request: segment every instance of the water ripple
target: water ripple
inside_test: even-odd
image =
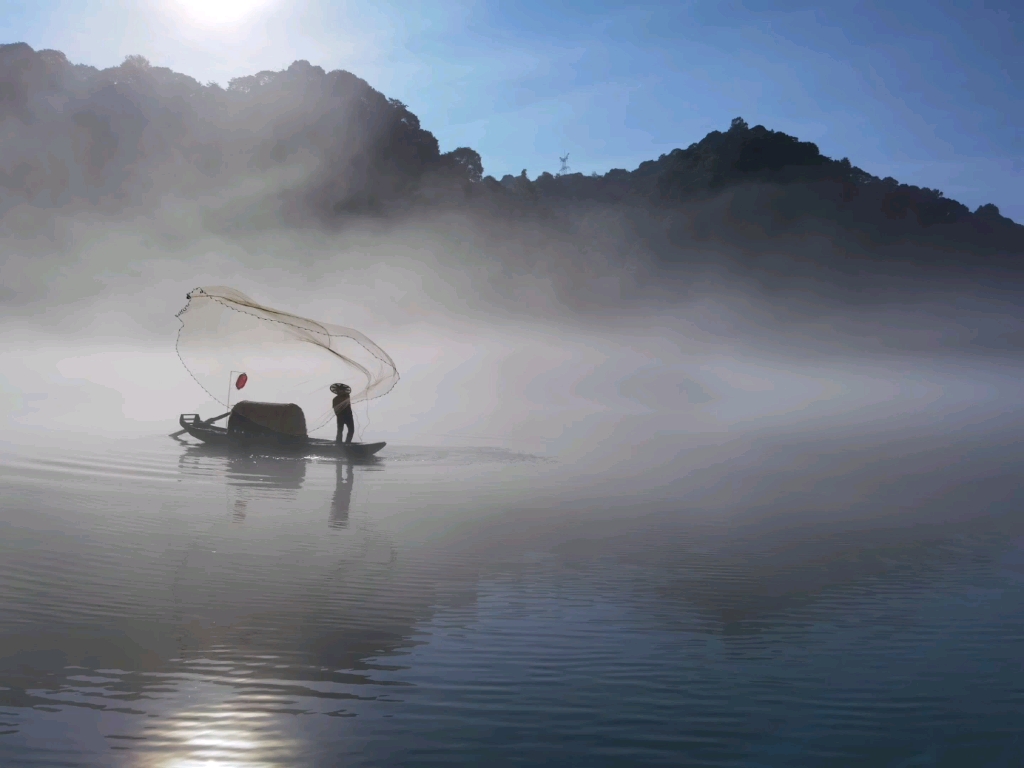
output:
[[[1017,506],[976,507],[937,522],[935,507],[923,506],[895,525],[840,518],[797,526],[786,508],[752,522],[661,501],[629,505],[523,501],[552,462],[495,450],[396,448],[373,465],[228,453],[167,443],[98,452],[63,450],[0,457],[0,765],[242,766],[494,763],[620,765],[1014,764],[1024,730],[1024,595],[1020,569],[1024,524]]]

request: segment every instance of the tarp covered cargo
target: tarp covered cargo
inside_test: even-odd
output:
[[[250,401],[240,401],[233,406],[228,421],[228,432],[243,434],[271,434],[303,438],[307,436],[306,420],[302,409],[296,404],[271,403]]]

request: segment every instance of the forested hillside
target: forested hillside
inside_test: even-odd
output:
[[[274,179],[270,213],[288,225],[340,227],[353,217],[394,215],[411,209],[456,208],[512,218],[554,212],[570,216],[589,205],[643,211],[646,218],[669,218],[689,204],[730,194],[730,222],[765,234],[825,225],[866,245],[902,242],[936,245],[1003,260],[1024,252],[1024,228],[999,214],[994,204],[973,210],[934,191],[867,174],[847,160],[823,157],[816,145],[736,118],[729,127],[631,170],[615,169],[601,176],[582,174],[486,177],[479,153],[465,147],[442,153],[435,137],[402,102],[386,97],[350,72],[331,71],[298,60],[285,70],[233,79],[225,89],[158,67],[137,56],[106,70],[70,63],[62,53],[20,43],[0,46],[0,217],[18,205],[76,211],[82,207],[113,213],[146,207],[166,194],[199,194]]]

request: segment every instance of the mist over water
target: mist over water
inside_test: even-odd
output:
[[[772,196],[754,184],[683,203],[660,219],[641,205],[569,200],[525,212],[518,201],[396,207],[374,202],[405,177],[358,165],[371,134],[355,132],[339,145],[294,148],[289,142],[323,117],[305,96],[275,108],[274,95],[216,114],[222,170],[206,173],[173,142],[131,158],[124,129],[106,157],[103,126],[27,100],[40,124],[18,134],[20,158],[38,158],[36,135],[79,165],[63,198],[40,180],[32,195],[4,192],[0,237],[0,763],[14,765],[272,765],[514,763],[773,765],[1013,764],[1023,745],[1024,521],[1021,517],[1021,319],[1018,268],[1005,256],[987,259],[909,238],[877,246],[828,221],[774,228],[742,218]],[[180,413],[223,411],[188,375],[174,348],[187,291],[220,283],[277,308],[362,330],[394,358],[402,379],[388,396],[355,408],[358,439],[389,442],[375,462],[223,451],[170,437]],[[375,198],[335,210],[323,205],[373,186]]]

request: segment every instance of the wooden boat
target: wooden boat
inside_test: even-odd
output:
[[[226,447],[235,447],[284,454],[313,454],[355,459],[363,459],[371,457],[385,447],[386,442],[368,443],[341,443],[331,440],[313,438],[303,435],[299,436],[266,433],[254,434],[231,432],[225,427],[216,426],[215,422],[227,417],[227,413],[204,421],[196,413],[186,413],[179,416],[179,425],[183,429],[172,437],[185,433],[207,444]]]

